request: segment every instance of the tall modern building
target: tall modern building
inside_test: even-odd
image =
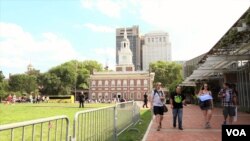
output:
[[[171,61],[171,44],[169,40],[169,36],[167,32],[152,32],[144,35],[144,44],[142,47],[142,58],[143,70],[148,70],[149,68],[149,64],[153,62],[160,61]]]
[[[118,50],[119,52],[121,49],[121,42],[123,41],[124,37],[124,33],[125,29],[126,29],[127,35],[127,37],[130,42],[130,50],[131,50],[133,55],[132,58],[133,65],[135,66],[135,70],[141,70],[142,66],[140,65],[142,64],[141,59],[141,47],[139,33],[139,26],[132,26],[134,27],[121,28],[117,28],[116,31],[116,64],[119,64]]]

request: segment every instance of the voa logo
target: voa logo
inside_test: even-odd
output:
[[[237,129],[226,129],[226,132],[228,136],[232,136],[230,135],[237,136],[246,136],[246,133],[244,129],[239,129],[241,130]]]

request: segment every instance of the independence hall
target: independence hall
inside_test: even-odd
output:
[[[135,71],[134,66],[132,62],[132,55],[133,55],[130,49],[130,43],[127,37],[127,34],[125,29],[124,37],[122,41],[121,42],[121,47],[119,51],[118,52],[119,62],[117,66],[116,67],[116,71],[114,72],[93,72],[93,73],[90,77],[90,84],[89,95],[88,97],[93,100],[102,99],[108,100],[112,100],[115,98],[124,98],[127,100],[132,100],[139,101],[143,100],[143,96],[145,93],[150,94],[153,86],[154,75],[156,75],[154,73],[150,73],[146,71]]]

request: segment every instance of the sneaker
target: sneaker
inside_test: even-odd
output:
[[[205,129],[208,129],[212,127],[210,125],[208,121],[205,125]]]
[[[183,128],[181,127],[179,127],[179,130],[183,130]]]
[[[223,123],[223,125],[226,125],[227,124],[225,120]]]
[[[160,126],[158,126],[157,131],[160,131]]]
[[[173,127],[176,128],[176,126],[177,125],[173,124]]]

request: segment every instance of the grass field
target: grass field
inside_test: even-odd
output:
[[[75,113],[79,111],[86,110],[103,107],[112,106],[112,104],[85,104],[85,108],[78,108],[78,104],[71,104],[63,103],[65,104],[57,103],[50,103],[32,104],[28,103],[26,104],[22,104],[8,105],[0,104],[0,125],[18,122],[25,121],[42,118],[50,117],[54,116],[65,115],[69,118],[70,122],[70,135],[72,135],[72,128],[73,120]],[[147,128],[151,118],[151,113],[147,110],[141,110],[141,117],[142,121],[141,124],[136,125],[135,128],[137,128],[139,132],[140,133],[134,132],[131,130],[126,131],[119,136],[119,140],[122,141],[134,141],[142,139],[143,136]],[[36,126],[36,132],[40,132],[40,126]],[[8,132],[9,133],[0,134],[0,136],[2,135],[1,139],[0,140],[5,139],[2,137],[10,133]],[[31,132],[32,128],[28,128],[27,127],[26,132]],[[15,135],[20,134],[21,134],[21,131],[15,131]],[[58,125],[60,125],[60,122],[58,122]],[[53,134],[54,131],[50,132]],[[28,139],[32,137],[27,137]],[[45,135],[46,139],[47,135]],[[51,123],[54,124],[56,123]],[[49,129],[44,129],[47,130]],[[66,131],[61,131],[64,132]]]
[[[146,131],[151,120],[151,111],[147,109],[144,109],[140,111],[140,116],[141,120],[138,125],[137,123],[136,126],[130,128],[124,132],[118,137],[119,141],[141,141],[143,138]]]
[[[92,109],[97,108],[109,106],[113,105],[111,104],[85,104],[85,108],[81,108],[77,107],[80,106],[77,104],[63,103],[48,103],[34,104],[26,103],[24,104],[17,104],[13,105],[0,104],[0,125],[10,123],[25,121],[35,119],[49,117],[54,116],[65,115],[69,117],[71,123],[73,123],[73,119],[76,112],[84,110]]]

